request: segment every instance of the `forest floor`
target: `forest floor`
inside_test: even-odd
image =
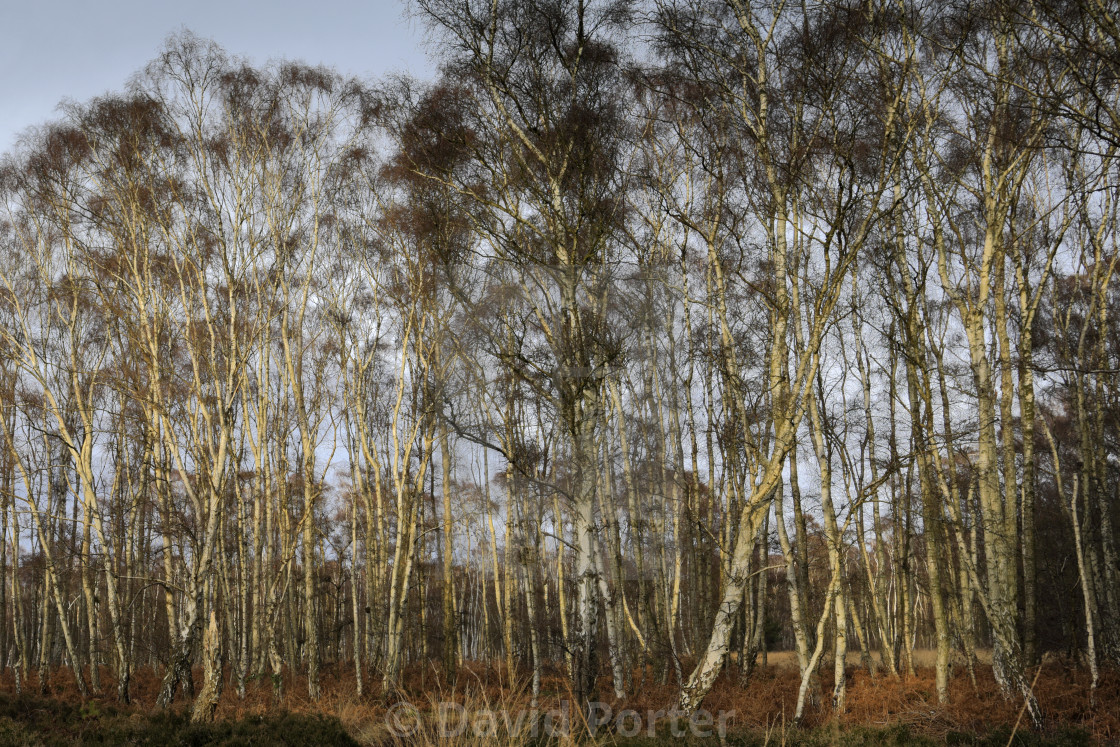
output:
[[[561,672],[546,675],[538,708],[531,708],[525,682],[508,687],[500,667],[466,665],[454,685],[449,684],[435,666],[409,668],[398,694],[357,694],[352,668],[327,668],[322,675],[323,696],[317,704],[308,699],[305,681],[297,676],[285,677],[282,697],[276,698],[269,678],[249,682],[244,700],[227,685],[213,724],[191,725],[185,698],[164,713],[154,706],[160,678],[150,668],[134,674],[132,705],[116,705],[109,671],[105,669],[106,692],[83,701],[68,669],[51,673],[45,695],[39,695],[35,673],[18,696],[9,671],[0,677],[0,745],[143,744],[161,745],[336,744],[401,745],[563,744],[582,731],[584,743],[609,745],[726,743],[751,745],[902,744],[1043,745],[1120,744],[1120,672],[1103,672],[1094,703],[1090,704],[1088,671],[1061,660],[1047,660],[1038,673],[1035,690],[1047,721],[1042,732],[1035,732],[1021,715],[1022,703],[1002,699],[987,666],[977,669],[975,686],[964,667],[958,667],[951,682],[951,703],[937,705],[932,669],[920,665],[915,675],[897,679],[880,674],[873,679],[864,667],[849,666],[847,709],[835,719],[820,686],[800,728],[791,724],[800,679],[784,654],[770,654],[768,666],[758,668],[743,687],[733,667],[719,680],[694,721],[665,715],[678,690],[672,679],[663,683],[647,673],[636,672],[631,697],[622,702],[606,696],[612,691],[608,677],[601,681],[595,736],[589,739]]]

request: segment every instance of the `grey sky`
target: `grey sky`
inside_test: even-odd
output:
[[[0,153],[11,150],[20,131],[58,117],[57,106],[64,98],[80,101],[123,87],[128,78],[156,55],[167,35],[184,27],[223,46],[227,52],[261,63],[278,57],[331,65],[346,74],[366,76],[406,70],[420,76],[431,72],[422,43],[422,27],[405,19],[401,0],[303,0],[189,0],[174,2],[159,0],[0,0]]]

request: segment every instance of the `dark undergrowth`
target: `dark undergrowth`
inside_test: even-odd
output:
[[[110,686],[100,695],[82,699],[75,689],[72,672],[62,669],[51,672],[42,697],[34,674],[17,695],[9,671],[0,675],[0,745],[435,745],[450,747],[496,744],[553,745],[574,740],[549,738],[539,715],[574,701],[561,670],[545,672],[538,712],[512,729],[500,723],[495,733],[473,719],[453,735],[441,728],[440,709],[450,703],[474,719],[480,714],[519,714],[531,710],[524,680],[511,687],[500,666],[467,664],[453,683],[445,681],[437,666],[410,666],[393,694],[368,687],[358,696],[352,667],[327,667],[321,679],[323,695],[317,702],[307,698],[306,681],[296,673],[284,673],[282,695],[278,698],[268,678],[249,682],[243,699],[227,684],[213,724],[191,724],[188,702],[181,697],[168,711],[155,707],[160,677],[153,669],[135,672],[132,705],[117,705]],[[1069,662],[1052,660],[1042,668],[1035,690],[1047,721],[1038,733],[1024,721],[1014,728],[1022,703],[1002,699],[989,672],[978,671],[976,684],[960,669],[952,676],[950,705],[936,703],[932,669],[898,679],[851,668],[845,713],[831,714],[825,695],[831,685],[822,677],[800,727],[791,726],[799,679],[796,671],[774,666],[758,669],[743,687],[733,666],[716,684],[703,706],[713,715],[728,714],[723,743],[734,745],[969,745],[995,747],[1011,744],[1030,747],[1120,744],[1120,672],[1105,672],[1094,698],[1090,698],[1088,674]],[[635,736],[628,736],[627,724],[611,718],[588,743],[608,745],[683,745],[720,743],[717,736],[704,738],[663,714],[678,692],[674,682],[638,670],[626,701],[605,697],[611,690],[608,678],[601,681],[600,691],[615,715],[630,711],[643,717]],[[393,731],[393,712],[406,703],[417,729],[405,736]],[[102,669],[102,682],[112,683],[111,671]]]
[[[192,724],[185,709],[144,713],[134,710],[121,710],[94,700],[78,705],[55,699],[36,697],[24,694],[16,696],[0,695],[0,745],[52,747],[56,745],[168,745],[187,747],[199,745],[221,745],[229,747],[248,745],[358,745],[336,717],[326,715],[279,713],[251,717],[236,721],[218,721],[208,724]]]
[[[1084,730],[1064,728],[1045,735],[1016,732],[1013,739],[1010,728],[996,729],[983,735],[952,732],[946,737],[935,737],[915,733],[902,724],[891,727],[877,728],[846,726],[838,730],[827,728],[734,732],[729,733],[723,743],[745,747],[776,747],[781,744],[790,747],[852,747],[863,746],[887,747],[956,745],[980,747],[1005,747],[1009,744],[1025,747],[1082,747],[1096,744]],[[675,737],[666,734],[651,738],[647,737],[603,739],[600,743],[627,747],[651,747],[719,743],[715,738]]]
[[[27,695],[0,695],[0,745],[51,747],[58,745],[173,745],[187,747],[206,745],[359,745],[335,716],[281,713],[202,725],[191,723],[186,709],[146,713],[118,709],[92,701],[80,706],[58,700]],[[953,732],[937,737],[916,733],[905,725],[877,728],[858,726],[731,730],[723,740],[692,736],[685,727],[673,734],[668,723],[659,725],[653,734],[628,737],[605,731],[593,739],[579,740],[591,744],[628,746],[683,745],[722,743],[747,747],[782,745],[793,747],[857,746],[950,745],[997,747],[1012,744],[1027,747],[1077,747],[1096,743],[1086,731],[1066,726],[1042,735],[1018,730],[1013,736],[1010,728],[1000,728],[983,735]],[[428,739],[423,738],[374,740],[382,744],[478,744],[489,740]],[[547,745],[572,741],[546,738],[516,740],[526,745]],[[492,737],[492,743],[510,742],[505,734]]]

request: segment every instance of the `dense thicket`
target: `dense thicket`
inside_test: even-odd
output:
[[[914,670],[914,648],[935,648],[940,699],[952,665],[974,671],[985,648],[1004,694],[1032,701],[1029,671],[1045,651],[1077,652],[1091,669],[1120,663],[1120,360],[1117,202],[1120,198],[1120,29],[1108,0],[934,4],[915,2],[746,3],[742,0],[418,0],[442,55],[439,79],[362,82],[294,62],[255,67],[190,34],[178,34],[123,93],[67,106],[59,121],[29,131],[0,169],[0,653],[19,687],[41,687],[50,668],[69,667],[82,692],[113,686],[124,701],[136,667],[160,670],[164,705],[186,689],[198,719],[210,718],[222,688],[295,669],[316,699],[323,664],[352,663],[360,688],[392,690],[408,662],[436,660],[450,677],[463,660],[497,660],[530,676],[535,697],[545,665],[565,667],[577,697],[591,700],[601,673],[623,697],[639,675],[677,679],[682,707],[695,708],[727,666],[745,679],[769,649],[793,649],[803,675],[797,718],[820,697],[822,663],[832,662],[831,708],[843,711],[847,652],[894,677]]]

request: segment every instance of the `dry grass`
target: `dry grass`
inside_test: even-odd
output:
[[[530,697],[524,682],[508,683],[500,667],[474,663],[463,666],[455,683],[448,683],[435,665],[409,667],[398,692],[384,693],[375,686],[358,696],[352,666],[326,668],[322,677],[323,696],[317,704],[308,698],[305,678],[287,673],[281,698],[274,697],[270,679],[250,682],[244,700],[228,685],[216,712],[219,719],[238,721],[284,711],[296,714],[326,714],[337,718],[356,740],[365,744],[467,745],[529,742],[540,716],[572,700],[565,676],[556,670],[545,673],[536,721],[531,716],[518,723],[518,711],[529,711]],[[937,703],[930,654],[919,652],[917,675],[896,679],[881,674],[873,679],[858,663],[858,655],[849,668],[847,711],[835,718],[823,693],[831,690],[831,668],[823,669],[813,705],[806,711],[805,726],[882,727],[906,726],[910,733],[941,741],[952,732],[983,734],[1014,723],[1021,702],[1002,699],[987,667],[979,667],[975,687],[963,667],[957,667],[951,682],[951,704],[942,707]],[[1120,742],[1120,672],[1104,672],[1094,705],[1089,702],[1089,673],[1056,658],[1043,664],[1035,689],[1050,728],[1081,729],[1096,743]],[[709,712],[735,712],[728,724],[731,732],[773,733],[776,726],[788,723],[794,713],[799,677],[789,654],[770,654],[768,667],[759,669],[744,688],[739,686],[735,668],[719,680],[704,705]],[[678,691],[675,682],[657,682],[648,672],[635,672],[634,695],[623,701],[614,701],[608,679],[600,681],[600,692],[614,713],[630,708],[642,714],[670,707]],[[134,674],[134,703],[127,708],[137,718],[153,712],[160,677],[149,669]],[[49,676],[48,697],[72,703],[81,703],[68,670],[57,670]],[[472,717],[460,733],[442,733],[438,727],[440,703],[456,703],[445,716],[454,727],[464,712]],[[394,733],[392,725],[413,717],[419,731],[405,736]],[[108,706],[114,701],[109,671],[104,672],[106,692],[92,699]],[[497,733],[492,733],[488,724],[477,725],[478,716],[495,713]],[[10,671],[0,676],[0,692],[14,692]],[[37,692],[37,677],[32,674],[24,690]],[[568,707],[568,715],[578,721],[578,709]],[[185,709],[188,705],[181,699],[172,708]]]

